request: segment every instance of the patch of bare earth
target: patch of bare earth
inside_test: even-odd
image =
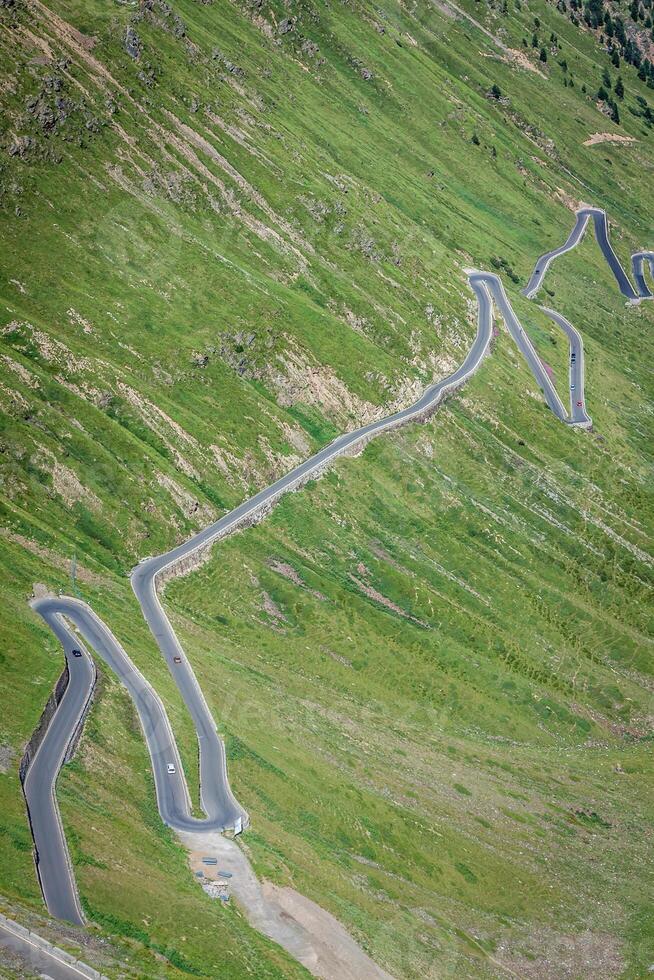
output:
[[[286,578],[298,586],[306,590],[316,598],[322,601],[326,601],[326,597],[317,590],[309,588],[294,568],[290,564],[276,559],[270,558],[267,562],[268,566],[272,570]]]
[[[352,662],[345,657],[333,651],[327,647],[321,644],[320,650],[325,653],[329,656],[334,660],[344,666],[350,668],[352,667]]]
[[[583,142],[583,146],[591,146],[603,143],[630,144],[638,141],[633,137],[620,134],[602,132],[593,134]]]
[[[202,152],[230,176],[247,198],[255,202],[271,221],[281,228],[290,240],[310,253],[314,252],[313,246],[305,239],[287,222],[273,210],[266,200],[229,162],[207,139],[166,110],[165,114],[177,129],[194,147]],[[304,257],[300,253],[296,253],[300,259],[304,261]]]
[[[452,16],[452,12],[460,18],[466,19],[480,31],[505,55],[501,60],[505,60],[509,63],[513,63],[524,69],[545,77],[542,71],[533,64],[524,52],[509,47],[470,14],[451,0],[441,0],[437,3],[432,0],[432,4],[445,14],[445,8],[451,9],[447,16]],[[484,52],[480,52],[480,56],[488,56]]]
[[[92,371],[95,365],[89,358],[77,356],[65,345],[53,337],[26,321],[22,322],[14,320],[5,325],[1,332],[5,335],[17,332],[25,340],[29,337],[37,346],[42,357],[49,362],[67,371],[78,373]]]
[[[272,619],[279,622],[288,622],[283,612],[267,591],[262,591],[262,610]]]
[[[266,381],[276,393],[278,405],[285,408],[300,403],[317,407],[326,415],[334,419],[346,421],[354,417],[365,423],[378,417],[381,409],[369,402],[356,396],[346,386],[328,367],[321,365],[310,355],[298,347],[291,337],[283,336],[287,346],[284,353],[278,354],[274,362],[269,363],[264,370]]]
[[[308,264],[304,255],[296,245],[288,241],[275,229],[268,226],[243,208],[234,191],[206,166],[198,156],[196,150],[219,165],[245,194],[249,200],[253,200],[267,214],[273,214],[278,225],[293,234],[293,238],[298,237],[282,219],[277,217],[264,200],[205,138],[172,115],[167,113],[170,120],[176,127],[177,133],[158,125],[158,133],[161,140],[171,146],[180,153],[195,173],[199,175],[215,187],[219,192],[223,201],[233,215],[243,222],[255,234],[263,241],[270,243],[285,252],[292,252],[298,262],[300,269],[305,270]],[[304,247],[309,248],[308,243],[303,242]]]
[[[562,188],[557,188],[553,195],[570,210],[575,212],[584,206],[584,203],[580,200],[573,197]]]
[[[290,887],[281,887],[266,881],[258,881],[242,848],[234,842],[217,833],[178,833],[180,839],[189,852],[190,866],[200,884],[208,894],[228,900],[232,898],[243,909],[250,925],[282,946],[314,976],[328,980],[393,980],[390,974],[379,967],[361,948],[334,916]],[[203,864],[203,857],[215,858],[219,863],[213,866]]]
[[[423,627],[428,628],[428,624],[407,612],[372,586],[350,572],[349,575],[350,579],[355,583],[362,593],[385,608]],[[357,567],[357,571],[362,577],[369,574],[369,570],[361,562]]]
[[[514,62],[522,68],[532,72],[544,78],[546,77],[543,72],[538,69],[524,52],[518,49],[507,48],[507,57],[509,62]]]
[[[39,0],[29,0],[29,8],[41,27],[51,40],[55,40],[69,50],[79,61],[83,63],[96,82],[107,94],[111,94],[112,87],[128,98],[130,94],[116,80],[110,73],[91,53],[96,43],[94,38],[86,36],[67,22]]]
[[[75,472],[57,459],[54,453],[44,447],[40,447],[37,459],[41,466],[49,470],[52,480],[52,487],[55,493],[62,498],[67,507],[71,507],[76,503],[81,501],[92,510],[97,511],[101,510],[101,503],[98,497],[89,489],[83,485]]]
[[[209,504],[202,504],[171,477],[158,471],[156,477],[158,484],[168,492],[177,506],[187,518],[194,518],[201,526],[205,526],[215,519],[215,512]]]

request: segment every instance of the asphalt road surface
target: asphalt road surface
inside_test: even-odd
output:
[[[162,702],[109,629],[84,602],[66,596],[35,599],[31,604],[50,626],[62,643],[70,668],[70,683],[28,772],[26,794],[38,858],[39,875],[46,903],[52,915],[75,922],[83,921],[54,794],[56,779],[69,745],[83,717],[94,682],[92,662],[71,626],[119,677],[134,700],[152,763],[159,811],[163,822],[180,831],[238,831],[247,825],[247,814],[234,798],[228,783],[224,747],[195,675],[157,596],[157,576],[266,512],[280,496],[321,472],[335,458],[381,433],[432,411],[447,392],[456,389],[477,370],[488,350],[493,331],[493,309],[497,309],[537,381],[553,414],[566,424],[587,427],[592,423],[584,407],[584,350],[580,335],[563,316],[547,308],[541,308],[565,333],[570,344],[569,413],[510,303],[498,275],[467,269],[469,284],[478,302],[477,334],[462,364],[447,378],[431,385],[414,405],[339,437],[295,469],[182,544],[160,556],[143,560],[131,573],[132,586],[143,613],[195,725],[199,745],[201,802],[206,819],[192,817],[189,793],[175,739]],[[591,216],[595,223],[595,234],[625,296],[646,298],[632,288],[610,246],[604,212],[586,208],[578,213],[575,226],[565,245],[540,258],[524,294],[532,296],[540,286],[550,260],[577,245]],[[654,253],[637,253],[633,260],[642,280],[645,261],[654,275]],[[82,650],[81,659],[69,656],[73,646]]]
[[[570,413],[567,420],[573,424],[588,427],[592,422],[585,409],[585,364],[583,342],[581,335],[561,314],[547,307],[539,308],[561,328],[567,336],[569,341],[569,385]]]
[[[80,924],[84,921],[79,903],[55,796],[56,779],[63,763],[68,749],[83,719],[95,681],[95,670],[92,659],[86,654],[79,658],[72,656],[71,650],[80,646],[58,615],[53,615],[47,622],[63,646],[69,672],[69,682],[62,699],[50,722],[46,734],[29,766],[23,786],[30,817],[35,849],[35,863],[45,902],[52,915]]]
[[[81,963],[69,963],[57,948],[49,945],[44,945],[32,934],[24,936],[23,931],[14,930],[14,923],[4,920],[0,922],[0,949],[4,948],[23,962],[30,975],[55,980],[85,980],[94,975]]]
[[[644,266],[646,262],[649,266],[650,276],[654,279],[654,252],[637,252],[632,255],[632,268],[639,295],[643,298],[652,298],[653,296],[644,278]]]
[[[654,276],[654,252],[637,252],[632,257],[632,268],[638,289],[634,289],[610,243],[607,216],[602,209],[588,207],[577,210],[575,224],[566,242],[561,246],[542,255],[538,260],[528,283],[522,292],[528,298],[533,298],[541,285],[550,263],[556,258],[576,247],[586,230],[589,220],[593,221],[595,237],[623,295],[632,301],[653,297],[643,278],[643,262],[648,261],[653,278]]]
[[[559,314],[546,308],[540,308],[563,329],[569,340],[570,377],[569,381],[570,413],[567,412],[552,380],[510,304],[499,276],[487,273],[468,270],[469,282],[476,295],[481,311],[485,293],[493,299],[500,312],[510,334],[520,350],[544,394],[545,400],[552,411],[562,422],[588,428],[593,422],[584,410],[584,356],[583,343],[578,332]]]

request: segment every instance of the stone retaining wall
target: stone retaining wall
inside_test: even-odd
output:
[[[27,744],[21,759],[19,769],[20,783],[24,783],[28,769],[43,739],[56,710],[63,697],[69,683],[69,673],[68,664],[66,663],[64,669],[47,701],[37,726]]]

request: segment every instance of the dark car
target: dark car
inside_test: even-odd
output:
[[[182,662],[181,657],[176,655],[173,659],[174,661],[174,663],[179,664]]]
[[[73,649],[72,651],[72,655],[77,658],[78,658],[82,657],[82,653],[81,650],[77,649]]]

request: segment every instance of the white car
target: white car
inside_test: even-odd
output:
[[[175,774],[176,770],[174,765],[170,763],[168,764],[167,765],[167,773],[170,775]]]

